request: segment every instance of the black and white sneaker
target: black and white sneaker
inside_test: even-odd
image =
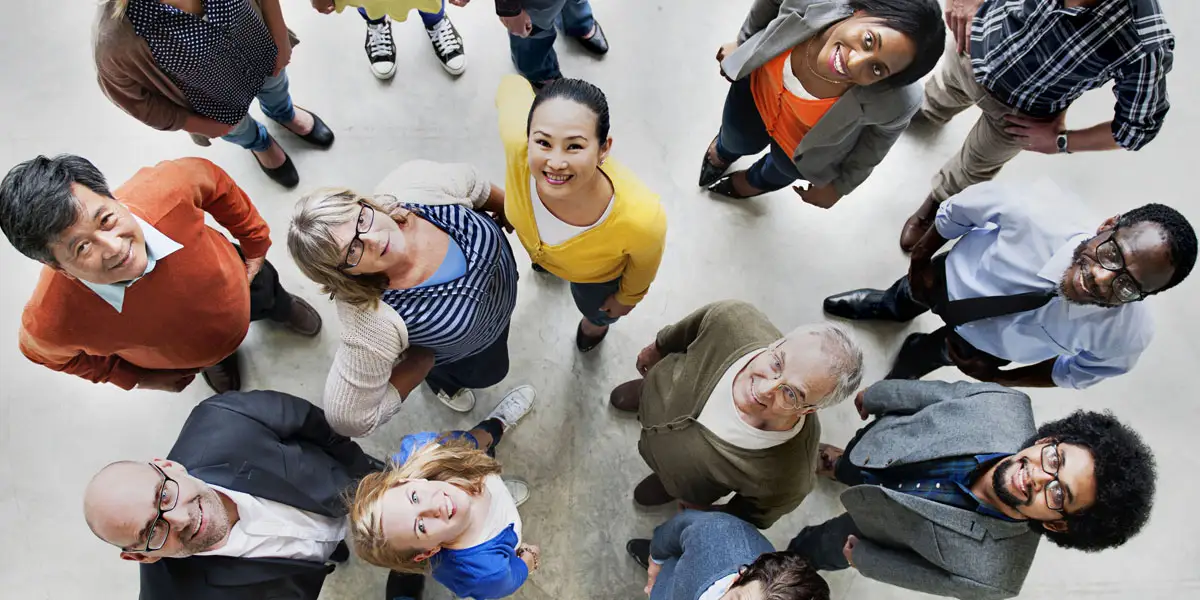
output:
[[[464,72],[467,64],[462,39],[447,15],[431,28],[426,29],[434,50],[446,71],[453,75],[459,75]]]
[[[385,19],[380,23],[367,23],[367,30],[364,48],[369,61],[372,72],[376,78],[383,80],[391,79],[394,75],[396,68],[396,48],[393,39],[390,19]]]

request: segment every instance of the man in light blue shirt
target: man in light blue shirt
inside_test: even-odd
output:
[[[915,333],[906,338],[888,379],[917,379],[941,366],[955,365],[968,376],[1009,386],[1084,388],[1132,369],[1154,334],[1149,310],[1139,301],[1177,285],[1189,274],[1196,260],[1197,241],[1194,229],[1180,213],[1160,204],[1149,204],[1095,224],[1089,223],[1077,199],[1046,180],[1030,184],[988,183],[973,186],[941,204],[934,224],[913,250],[909,274],[887,290],[860,289],[826,298],[824,311],[843,318],[908,321],[929,309],[943,318],[947,325],[929,334]],[[935,257],[935,253],[951,239],[961,238],[948,253]],[[1009,362],[1027,365],[1005,370]]]

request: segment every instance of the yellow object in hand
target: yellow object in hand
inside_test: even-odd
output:
[[[335,0],[335,9],[339,14],[347,7],[362,7],[371,19],[378,19],[386,15],[391,17],[394,21],[401,22],[407,20],[409,13],[414,9],[428,13],[438,13],[442,7],[442,0]]]

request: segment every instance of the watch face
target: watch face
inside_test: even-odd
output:
[[[1064,134],[1059,134],[1056,140],[1056,144],[1059,151],[1065,151],[1067,147],[1067,136]]]

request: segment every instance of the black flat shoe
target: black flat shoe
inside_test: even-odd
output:
[[[852,320],[882,320],[898,322],[902,322],[906,320],[897,318],[888,311],[883,310],[882,304],[885,292],[874,289],[864,288],[846,292],[828,297],[823,301],[823,308],[826,313],[839,317]]]
[[[650,539],[632,539],[627,542],[626,547],[627,552],[632,559],[644,570],[648,569],[651,543]]]
[[[582,323],[577,326],[576,341],[577,349],[581,352],[585,353],[591,351],[602,342],[607,335],[609,330],[607,327],[601,335],[594,337],[589,336],[584,333]]]
[[[589,38],[579,37],[576,38],[586,51],[596,55],[601,56],[608,52],[609,46],[603,30],[598,21],[594,21],[594,32]]]
[[[745,199],[757,196],[762,194],[743,195],[737,192],[731,178],[737,173],[734,173],[723,177],[707,187],[707,190],[713,193],[733,199]]]
[[[723,174],[727,171],[730,165],[721,166],[713,163],[710,159],[710,154],[707,148],[702,161],[699,180],[699,186],[704,187],[708,187],[719,180]],[[710,149],[716,141],[716,137],[710,145]]]
[[[546,269],[540,265],[536,263],[532,263],[531,266],[532,270],[538,273],[549,273]]]
[[[273,168],[269,168],[263,165],[256,154],[252,154],[263,172],[274,181],[287,189],[291,189],[297,186],[299,182],[299,176],[297,171],[289,156],[285,153],[285,160],[279,167]]]
[[[310,114],[313,118],[314,124],[310,132],[304,135],[297,134],[289,129],[287,130],[301,139],[317,147],[324,149],[328,148],[335,142],[335,135],[320,117],[316,113],[297,107],[300,110],[304,110]],[[281,122],[280,123],[286,129],[288,128]]]

